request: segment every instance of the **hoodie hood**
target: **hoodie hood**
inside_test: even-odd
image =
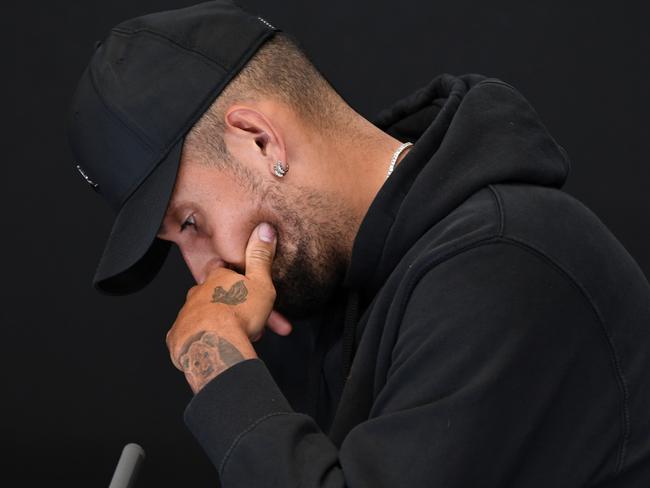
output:
[[[363,311],[409,248],[429,229],[474,193],[486,185],[507,182],[517,182],[561,188],[570,172],[570,161],[565,151],[549,134],[535,110],[517,90],[501,80],[474,74],[458,76],[443,74],[434,78],[431,82],[379,112],[371,121],[379,128],[401,141],[415,143],[378,192],[363,219],[353,245],[352,258],[343,285],[349,289],[343,335],[344,376],[347,377],[354,349],[357,310]]]

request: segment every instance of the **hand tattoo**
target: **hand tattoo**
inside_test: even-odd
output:
[[[190,385],[196,393],[200,389],[212,379],[231,366],[245,359],[242,355],[228,340],[212,332],[201,332],[199,337],[197,337],[185,348],[186,352],[180,356],[180,363]]]
[[[221,286],[217,286],[214,290],[212,298],[212,303],[223,303],[231,305],[235,305],[245,302],[247,297],[248,291],[242,279],[232,285],[230,289],[226,291]]]

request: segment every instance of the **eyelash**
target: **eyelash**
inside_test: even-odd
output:
[[[196,222],[194,221],[194,217],[195,216],[191,215],[180,225],[180,232],[183,232],[187,226],[192,225],[192,226],[196,226]],[[190,220],[191,218],[191,222]]]

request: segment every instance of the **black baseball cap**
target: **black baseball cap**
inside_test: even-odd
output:
[[[265,42],[280,30],[261,17],[245,11],[231,0],[214,0],[185,8],[154,13],[127,20],[112,28],[104,40],[96,42],[94,52],[78,83],[66,122],[67,133],[76,168],[89,185],[106,200],[116,215],[92,282],[93,287],[104,294],[121,295],[139,291],[156,276],[168,253],[171,244],[156,237],[173,190],[185,136],[230,81]]]

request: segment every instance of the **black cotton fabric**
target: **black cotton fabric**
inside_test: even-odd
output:
[[[650,284],[635,261],[592,211],[562,190],[571,162],[523,96],[507,82],[474,74],[458,76],[444,74],[380,112],[372,122],[398,139],[415,143],[375,197],[359,229],[345,282],[327,310],[308,320],[294,322],[293,334],[283,338],[268,332],[255,346],[260,358],[240,362],[219,375],[194,397],[185,410],[184,420],[215,466],[223,487],[277,486],[332,487],[650,487]]]

